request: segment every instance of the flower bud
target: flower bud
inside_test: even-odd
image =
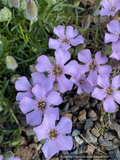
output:
[[[20,0],[9,0],[14,7],[17,8],[18,8],[20,4]]]
[[[111,49],[111,45],[106,44],[108,45],[103,45],[102,50],[105,55],[109,55],[109,53]]]
[[[36,3],[32,0],[28,0],[26,8],[26,12],[27,18],[31,21],[35,20],[36,16],[37,18],[37,11],[38,13],[37,9],[38,11]]]
[[[31,64],[33,65],[29,65],[30,69],[30,70],[32,73],[37,71],[35,65],[37,64]]]
[[[91,20],[91,16],[89,15],[85,16],[85,17],[82,22],[82,27],[84,30],[88,29],[88,28],[90,25]]]
[[[26,9],[26,0],[22,0],[21,3],[21,9],[24,10]]]
[[[18,74],[16,74],[12,76],[10,80],[11,82],[11,83],[15,84],[15,82],[19,79],[17,78],[22,77]]]
[[[10,56],[6,56],[5,61],[6,65],[8,69],[15,70],[18,66],[18,65],[14,57]]]
[[[12,14],[10,10],[6,7],[4,7],[4,8],[0,10],[0,22],[7,21],[10,19],[12,19]]]

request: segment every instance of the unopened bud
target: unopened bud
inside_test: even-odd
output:
[[[36,72],[37,71],[35,65],[37,64],[31,64],[33,65],[29,65],[31,73],[32,72]]]
[[[27,18],[31,21],[35,20],[36,16],[37,18],[37,11],[38,13],[37,9],[38,11],[36,3],[32,0],[28,0],[26,8],[26,12]]]
[[[11,82],[11,83],[15,84],[15,82],[19,79],[17,78],[22,77],[18,74],[16,74],[12,76],[10,80]]]
[[[81,44],[76,47],[75,52],[77,54],[84,49],[85,49],[86,45],[86,43],[82,44]]]
[[[4,8],[0,10],[0,22],[7,21],[10,19],[12,19],[12,14],[10,10],[6,7],[4,7]]]
[[[10,56],[6,56],[5,61],[6,65],[8,69],[15,70],[18,66],[18,65],[14,57]]]
[[[16,8],[18,8],[20,4],[20,0],[9,0],[12,5]]]
[[[107,45],[109,44],[105,45],[102,47],[102,50],[105,55],[109,55],[109,53],[111,50],[111,45]]]
[[[88,28],[90,25],[91,20],[91,16],[89,15],[85,16],[85,17],[82,22],[82,27],[84,30],[88,29]]]
[[[24,10],[26,9],[26,0],[22,0],[21,3],[21,9]]]
[[[74,3],[75,6],[79,6],[79,5],[81,1],[80,0],[76,0]]]

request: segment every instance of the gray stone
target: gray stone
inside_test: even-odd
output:
[[[120,125],[115,122],[113,123],[111,123],[110,128],[115,130],[117,132],[119,139],[120,137]]]
[[[113,140],[116,136],[112,133],[114,132],[112,132],[108,131],[110,132],[105,132],[104,135],[103,135],[105,140]]]
[[[100,135],[99,131],[95,128],[93,128],[92,127],[91,132],[94,136],[99,137]]]
[[[72,156],[77,155],[78,155],[79,152],[78,147],[76,150],[70,153]]]
[[[85,142],[78,136],[76,136],[74,137],[76,142],[80,145],[81,145]]]
[[[80,95],[76,94],[74,96],[74,100],[75,104],[79,107],[83,107],[84,106],[89,102],[90,96],[89,94],[85,93],[81,93]]]
[[[103,146],[111,146],[112,144],[113,143],[109,141],[104,139],[103,136],[100,136],[99,141],[100,145]]]
[[[109,151],[113,150],[119,147],[120,145],[120,144],[116,143],[118,144],[113,144],[110,146],[105,146],[105,148],[108,152]]]
[[[89,130],[87,130],[84,136],[84,137],[89,143],[98,144],[97,139],[94,135],[91,134]]]
[[[78,106],[74,106],[70,108],[70,112],[74,113],[78,111],[79,109],[79,107]]]
[[[114,151],[109,151],[109,155],[111,159],[112,158],[114,160],[120,160],[120,152],[117,150],[112,150]]]
[[[93,122],[89,119],[87,119],[85,123],[84,129],[86,130],[92,128],[93,126]]]
[[[68,111],[70,104],[68,102],[64,105],[66,106],[61,110],[64,112]]]
[[[102,100],[101,102],[97,104],[97,109],[100,111],[102,107],[103,103]]]
[[[74,137],[80,134],[80,131],[78,130],[74,130],[72,133],[73,138]]]

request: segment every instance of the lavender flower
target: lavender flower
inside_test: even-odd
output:
[[[56,27],[54,27],[54,31],[53,32],[60,38],[56,40],[57,39],[54,39],[50,38],[49,41],[49,48],[57,49],[60,48],[63,50],[66,50],[70,48],[71,47],[70,44],[74,45],[72,46],[77,46],[79,44],[84,43],[84,40],[82,36],[81,35],[77,36],[78,34],[78,33],[77,29],[74,30],[72,26],[67,26],[66,30],[66,34],[65,35],[65,30],[64,26],[60,25]]]
[[[106,33],[105,36],[105,43],[113,42],[117,42],[118,38],[119,40],[120,34],[120,26],[119,21],[115,20],[113,20],[108,24],[107,25],[107,29],[112,33],[110,34]]]
[[[87,79],[92,86],[98,85],[97,84],[97,71],[100,74],[108,74],[106,75],[110,74],[111,70],[112,72],[111,66],[107,65],[102,65],[102,66],[99,64],[103,64],[107,62],[108,60],[108,58],[106,57],[101,57],[101,52],[97,52],[95,55],[95,57],[96,58],[92,59],[90,50],[88,49],[84,49],[86,50],[82,50],[79,54],[78,52],[78,59],[82,62],[86,64],[84,65],[80,65],[80,70],[79,68],[80,73],[84,74],[85,73],[89,71],[89,75],[88,75]]]
[[[103,6],[101,10],[100,15],[102,16],[106,15],[109,16],[111,16],[109,15],[114,16],[116,12],[120,9],[120,0],[102,0],[100,4]]]
[[[37,135],[39,141],[43,139],[47,139],[45,143],[42,148],[42,150],[46,158],[50,158],[60,150],[71,150],[73,145],[72,137],[70,136],[65,136],[61,134],[67,134],[71,132],[72,127],[72,123],[70,119],[65,117],[62,117],[60,121],[57,126],[55,126],[56,116],[51,114],[45,114],[43,121],[43,123],[39,126],[33,129],[34,131]]]
[[[27,123],[31,125],[39,125],[41,122],[42,118],[42,114],[47,113],[55,114],[57,117],[58,120],[59,118],[59,112],[58,108],[53,108],[49,106],[52,105],[60,105],[58,104],[62,103],[62,98],[60,97],[60,93],[57,92],[52,90],[50,92],[46,92],[45,88],[43,86],[36,84],[32,89],[32,93],[33,93],[36,99],[37,100],[34,100],[28,97],[24,97],[20,102],[20,106],[19,106],[22,112],[26,114],[27,112],[30,112],[30,113],[29,113],[26,115]],[[30,111],[33,111],[31,112]]]
[[[49,58],[45,55],[44,55],[41,56],[37,59],[38,63],[36,66],[37,71],[42,72],[48,71],[49,75],[42,83],[42,84],[46,89],[47,91],[52,89],[53,87],[53,83],[57,81],[58,85],[58,90],[62,93],[63,93],[68,90],[71,90],[73,85],[72,81],[71,81],[65,77],[65,74],[72,75],[70,76],[77,77],[78,73],[78,65],[77,61],[73,60],[69,62],[69,63],[64,66],[65,63],[69,60],[71,56],[69,52],[67,51],[63,51],[62,49],[58,49],[55,51],[55,55],[56,63],[54,65],[50,62]]]
[[[23,92],[18,92],[17,97],[16,95],[16,100],[19,101],[24,97],[27,96],[31,98],[33,97],[33,93],[31,92],[32,88],[32,86],[33,88],[35,84],[41,84],[42,81],[46,78],[44,74],[43,73],[35,72],[31,74],[32,78],[32,85],[31,85],[25,76],[18,78],[18,79],[15,84],[15,87],[17,91],[25,91]]]
[[[119,60],[120,60],[120,40],[116,41],[118,42],[113,42],[112,44],[112,48],[113,52],[112,53],[109,57]]]
[[[90,84],[84,75],[80,74],[76,77],[78,78],[75,78],[71,77],[70,80],[78,86],[78,88],[77,93],[80,94],[84,92],[90,94],[88,93],[92,92],[94,87]]]
[[[103,88],[101,89],[100,89],[96,87],[95,88],[92,94],[92,97],[96,98],[100,100],[101,100],[105,99],[103,103],[103,106],[107,113],[108,112],[112,112],[116,109],[116,105],[114,101],[116,101],[119,105],[120,103],[120,91],[116,90],[120,87],[120,77],[119,75],[114,77],[112,80],[112,84],[109,83],[109,76],[107,75],[99,75],[97,80],[97,84],[101,87]]]

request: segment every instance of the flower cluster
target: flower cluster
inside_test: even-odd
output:
[[[73,145],[71,136],[66,136],[62,134],[70,134],[72,127],[72,123],[70,119],[65,117],[61,119],[59,123],[56,126],[54,121],[59,120],[59,110],[57,106],[62,103],[62,99],[60,94],[72,89],[75,83],[78,87],[77,93],[80,94],[83,92],[88,93],[92,93],[92,97],[94,97],[100,100],[104,100],[103,106],[107,112],[112,112],[116,109],[116,105],[114,101],[120,104],[119,95],[120,97],[120,91],[118,91],[120,78],[119,75],[113,78],[112,85],[109,81],[110,74],[112,70],[111,66],[106,64],[108,62],[108,58],[106,56],[102,56],[101,52],[97,52],[93,58],[89,49],[85,49],[78,53],[78,57],[79,63],[77,61],[73,60],[70,61],[71,55],[68,49],[73,45],[74,46],[84,43],[84,38],[80,35],[78,35],[78,31],[71,26],[67,26],[65,33],[65,27],[61,25],[54,28],[54,32],[60,39],[49,39],[49,48],[55,49],[54,56],[55,54],[55,58],[52,62],[49,57],[45,55],[41,55],[37,60],[36,68],[37,72],[33,72],[31,75],[31,82],[29,82],[25,76],[18,78],[15,84],[15,88],[19,91],[16,97],[16,100],[19,101],[19,106],[21,110],[26,116],[27,123],[32,126],[39,125],[33,129],[37,136],[39,141],[46,138],[46,141],[42,148],[42,150],[46,158],[50,158],[56,153],[60,150],[71,150]],[[105,38],[105,43],[113,42],[114,53],[110,56],[116,55],[119,56],[118,53],[119,48],[117,47],[117,43],[119,43],[119,37],[120,29],[118,21],[112,21],[108,26],[107,24],[108,29],[112,34],[106,33]],[[57,86],[58,92],[54,90],[54,86]],[[110,1],[112,7],[117,7]],[[117,27],[113,27],[115,22],[116,26]],[[106,10],[105,6],[102,10]],[[107,7],[107,0],[106,1],[105,0]]]
[[[19,77],[15,84],[15,87],[18,92],[16,98],[17,101],[19,101],[19,106],[22,112],[26,114],[26,119],[28,124],[32,126],[39,125],[38,127],[34,128],[39,140],[46,139],[46,142],[42,148],[46,158],[51,158],[54,154],[60,150],[71,150],[73,145],[71,136],[65,136],[62,134],[67,134],[71,132],[72,127],[72,123],[70,119],[65,117],[61,119],[57,126],[55,126],[55,121],[59,119],[59,110],[56,106],[62,103],[62,98],[60,94],[72,89],[75,80],[79,81],[79,79],[78,75],[83,74],[78,71],[80,66],[77,61],[73,60],[69,61],[71,57],[71,53],[67,50],[71,47],[70,44],[76,46],[81,43],[84,43],[84,39],[81,35],[77,36],[78,32],[75,28],[75,31],[71,25],[66,28],[66,35],[65,30],[63,26],[59,26],[54,29],[54,33],[60,38],[57,40],[53,40],[55,39],[50,38],[49,43],[49,48],[57,49],[54,54],[56,59],[52,62],[49,57],[45,55],[41,55],[37,60],[36,68],[37,72],[33,72],[31,75],[31,82],[29,82],[25,76]],[[83,91],[81,87],[81,92],[85,91],[90,93],[93,89],[92,87],[86,79],[84,74],[80,81],[84,81],[81,85],[83,87]],[[59,92],[54,91],[54,86],[56,85]],[[90,85],[89,89],[85,88]],[[67,78],[71,75],[71,79]],[[47,73],[47,78],[44,73]]]

